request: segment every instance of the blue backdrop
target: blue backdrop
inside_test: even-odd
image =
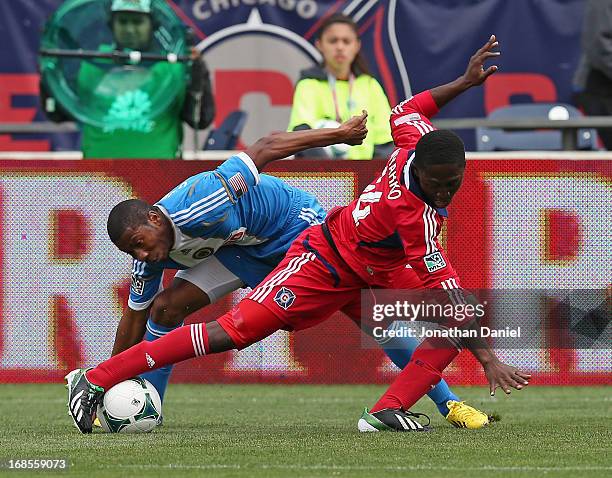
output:
[[[472,90],[445,108],[441,117],[483,116],[493,108],[511,102],[536,100],[571,102],[571,81],[580,53],[580,34],[585,0],[368,0],[324,1],[304,0],[175,0],[168,2],[192,29],[216,80],[223,70],[235,71],[245,64],[245,69],[268,72],[276,68],[278,75],[269,78],[286,76],[291,83],[297,79],[297,71],[316,59],[308,45],[314,43],[317,26],[324,17],[335,12],[350,13],[360,26],[364,51],[374,72],[384,86],[391,102],[400,101],[409,94],[456,78],[464,69],[470,56],[493,32],[499,37],[502,52],[496,81],[484,88]],[[61,2],[57,0],[0,1],[0,40],[4,48],[0,61],[0,122],[26,122],[46,119],[38,107],[36,65],[40,34],[45,21]],[[262,85],[253,82],[252,90],[243,92],[247,108],[267,108],[263,120],[253,127],[252,135],[266,133],[260,128],[277,129],[288,119],[289,106],[288,94],[275,96]],[[52,139],[44,135],[27,138],[0,136],[0,149],[78,149],[75,135]],[[222,112],[234,105],[217,80],[214,87]],[[250,103],[248,93],[258,93],[270,96],[269,105]],[[241,60],[232,51],[248,51],[249,45],[260,49]],[[463,135],[469,147],[473,145],[473,133]],[[267,38],[260,43],[251,40],[258,36]],[[270,66],[270,56],[276,63],[276,67]],[[101,28],[106,26],[105,19],[101,19]]]

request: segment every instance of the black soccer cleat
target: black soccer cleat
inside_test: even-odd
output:
[[[434,430],[430,425],[430,420],[427,415],[419,413],[406,412],[400,409],[385,409],[372,413],[365,409],[358,423],[358,428],[360,432],[375,432],[386,431],[409,432],[426,432]],[[421,416],[427,419],[427,424],[424,425],[420,423]]]
[[[84,373],[89,369],[76,369],[66,375],[68,394],[68,403],[69,413],[73,420],[74,424],[79,430],[83,434],[92,432],[92,424],[97,405],[101,400],[104,393],[104,389],[89,382]]]

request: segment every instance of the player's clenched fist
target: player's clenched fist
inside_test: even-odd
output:
[[[366,125],[368,116],[367,111],[363,110],[362,114],[358,116],[354,116],[340,125],[339,129],[342,131],[342,142],[351,145],[361,144],[365,138],[368,131]]]

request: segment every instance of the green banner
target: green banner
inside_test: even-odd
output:
[[[186,27],[164,0],[68,0],[61,5],[46,24],[41,41],[39,65],[44,85],[64,110],[80,122],[109,131],[124,129],[148,132],[154,119],[165,112],[178,95],[183,94],[189,70],[186,63],[189,52]]]

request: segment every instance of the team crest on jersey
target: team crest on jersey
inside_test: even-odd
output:
[[[208,257],[213,254],[214,250],[213,248],[208,247],[204,247],[199,249],[194,253],[192,257],[197,260],[203,259]]]
[[[294,303],[296,297],[294,293],[289,289],[283,286],[275,295],[274,300],[279,306],[286,310]]]
[[[132,275],[131,278],[131,290],[135,295],[139,295],[140,296],[143,294],[144,290],[145,281],[141,278],[134,275]]]
[[[423,259],[428,272],[432,273],[446,267],[446,263],[442,254],[438,251],[437,251],[423,257]]]

